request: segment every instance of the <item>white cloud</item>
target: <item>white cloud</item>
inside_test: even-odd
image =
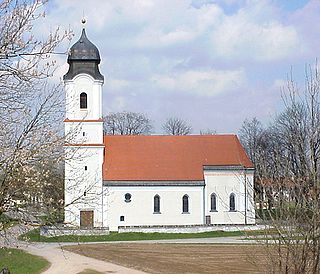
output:
[[[127,101],[125,97],[123,96],[118,96],[114,98],[113,98],[111,102],[108,102],[108,112],[117,112],[127,110]]]
[[[224,23],[218,31],[213,34],[212,41],[217,52],[221,56],[229,59],[234,58],[246,59],[247,58],[262,61],[270,61],[288,57],[296,52],[299,48],[299,40],[295,31],[292,27],[285,27],[276,22],[272,22],[263,26],[261,26],[247,22],[240,22],[236,23],[231,20]]]
[[[184,72],[180,73],[176,73],[172,76],[164,75],[156,75],[152,77],[152,80],[159,88],[174,91],[186,92],[190,92],[200,96],[205,96],[209,97],[243,87],[246,79],[245,74],[243,70],[226,71],[212,70],[200,71],[191,70]]]
[[[105,85],[108,90],[120,90],[129,87],[130,83],[129,81],[122,79],[108,78]]]
[[[273,89],[279,90],[286,86],[288,82],[287,80],[283,79],[275,79],[272,86]]]
[[[55,0],[51,2],[48,15],[37,28],[45,38],[51,27],[61,25],[61,29],[72,27],[76,35],[71,44],[77,40],[81,31],[80,21],[84,10],[87,21],[87,34],[90,40],[99,47],[102,60],[100,70],[106,76],[105,87],[105,108],[113,111],[131,109],[142,112],[151,105],[155,109],[163,107],[166,113],[182,108],[190,109],[196,100],[200,110],[195,116],[195,121],[202,111],[204,116],[210,116],[211,111],[215,116],[217,108],[221,116],[226,117],[225,105],[234,99],[233,104],[237,106],[239,98],[234,98],[233,90],[241,92],[251,105],[262,102],[273,84],[280,85],[275,79],[281,78],[288,70],[290,65],[297,67],[300,61],[307,62],[305,56],[317,57],[318,39],[316,20],[316,9],[312,7],[290,20],[288,12],[277,6],[277,0],[197,0],[197,8],[193,7],[191,0],[112,0],[108,1],[94,0],[90,2],[82,0]],[[65,73],[67,56],[61,56],[64,65],[56,71],[61,76]],[[269,100],[270,106],[276,100],[278,93]],[[217,93],[223,102],[212,99]],[[155,112],[155,120],[163,109]],[[242,107],[243,115],[250,110]],[[210,106],[203,108],[209,100]],[[168,97],[174,103],[168,104]],[[230,118],[230,124],[237,123]],[[230,117],[234,115],[228,109]],[[253,111],[263,112],[257,108]],[[68,47],[63,46],[62,52]],[[217,103],[213,109],[212,103]],[[220,122],[225,125],[222,118]]]
[[[172,45],[176,45],[180,43],[186,43],[194,39],[197,35],[197,33],[186,29],[180,28],[178,28],[172,31],[166,33],[161,30],[156,30],[152,28],[147,28],[149,29],[144,30],[140,35],[136,37],[136,45],[139,47],[156,47],[156,48],[169,46]]]
[[[190,42],[200,41],[204,43],[211,42],[205,50],[212,58],[219,57],[223,58],[244,60],[249,58],[258,61],[279,60],[296,54],[303,49],[302,43],[294,26],[284,24],[270,1],[266,0],[252,1],[246,1],[236,13],[228,14],[217,4],[213,3],[194,8],[189,1],[149,0],[102,1],[92,0],[89,7],[85,1],[67,0],[69,1],[56,1],[55,9],[50,10],[49,17],[53,25],[63,22],[72,26],[77,34],[79,30],[83,9],[88,20],[88,28],[100,33],[106,29],[122,25],[125,29],[120,29],[119,38],[113,37],[113,43],[129,45],[133,48],[156,49],[171,47],[173,51],[179,51],[178,47],[182,45],[187,46]],[[110,37],[102,34],[101,41],[110,42]],[[130,34],[125,37],[121,31],[126,31]],[[64,17],[67,10],[68,20]]]
[[[211,33],[212,44],[217,54],[221,57],[229,59],[235,58],[244,60],[246,59],[260,61],[271,61],[280,60],[294,55],[298,53],[303,49],[296,29],[292,26],[287,26],[272,18],[263,19],[259,18],[260,13],[256,9],[253,13],[250,9],[246,10],[245,8],[236,14],[231,16],[225,16],[222,23]],[[262,18],[266,16],[261,13]]]

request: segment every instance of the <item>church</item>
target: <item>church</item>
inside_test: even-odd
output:
[[[117,231],[121,228],[172,227],[225,225],[244,225],[255,224],[255,216],[253,190],[254,166],[246,154],[236,135],[193,135],[177,136],[155,135],[144,136],[140,135],[103,135],[102,103],[104,76],[99,72],[100,55],[96,46],[87,37],[84,28],[80,38],[71,48],[67,60],[69,67],[68,71],[63,77],[66,96],[65,139],[65,224],[82,228],[108,228],[112,231]]]

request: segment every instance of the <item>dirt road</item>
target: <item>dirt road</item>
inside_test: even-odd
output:
[[[54,244],[55,245],[43,244],[44,245],[37,244],[35,245],[33,244],[23,248],[28,252],[35,255],[41,256],[48,260],[51,264],[50,268],[42,273],[47,274],[75,274],[80,272],[86,269],[90,269],[98,271],[104,273],[127,274],[142,274],[143,272],[138,270],[130,269],[126,267],[103,261],[92,258],[87,257],[64,250],[64,248]]]

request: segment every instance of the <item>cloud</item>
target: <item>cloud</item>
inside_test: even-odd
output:
[[[180,73],[176,73],[172,76],[164,75],[156,75],[152,77],[152,80],[159,88],[172,91],[188,92],[200,96],[205,96],[210,97],[239,88],[244,86],[245,80],[245,74],[243,70],[225,71],[212,70],[200,71],[191,70],[184,72]]]
[[[148,47],[164,47],[172,45],[176,45],[182,43],[186,43],[193,40],[197,35],[197,33],[182,28],[178,28],[172,31],[166,33],[161,30],[156,30],[152,28],[149,28],[145,30],[140,35],[136,37],[136,41],[135,44],[139,47],[143,47],[141,48]]]
[[[224,17],[220,25],[212,32],[211,37],[212,44],[216,54],[223,58],[230,59],[234,59],[262,61],[273,61],[291,57],[303,50],[303,44],[294,26],[288,26],[280,22],[277,18],[271,16],[266,16],[270,11],[263,9],[264,5],[253,5],[253,7],[242,7],[236,14]]]
[[[285,87],[286,85],[287,87],[288,81],[284,79],[275,79],[272,86],[273,89],[277,89],[279,90]]]
[[[237,128],[241,119],[253,114],[258,117],[267,116],[280,99],[278,86],[282,82],[277,80],[285,77],[291,66],[295,69],[304,68],[304,63],[317,56],[320,43],[318,37],[319,24],[316,24],[320,7],[319,1],[311,1],[306,5],[297,8],[293,11],[273,0],[131,0],[111,1],[92,0],[89,6],[88,1],[81,0],[49,1],[50,7],[42,24],[37,25],[38,33],[45,37],[51,28],[61,24],[61,29],[72,28],[76,34],[71,44],[79,38],[81,27],[80,21],[84,10],[87,21],[86,27],[88,37],[99,48],[102,60],[100,67],[101,73],[105,75],[104,100],[104,111],[130,110],[149,113],[156,124],[162,119],[161,115],[182,114],[194,122],[194,128],[201,123],[201,128],[216,128],[220,131],[229,132]],[[66,56],[59,57],[60,68],[55,72],[61,76],[66,72]],[[196,105],[197,109],[194,113],[188,114]],[[220,126],[204,125],[209,122]],[[62,52],[68,47],[63,45]]]
[[[107,78],[106,85],[107,89],[110,90],[114,91],[115,90],[121,90],[129,87],[130,83],[129,81],[122,79],[109,78],[108,80]]]
[[[123,96],[115,96],[111,102],[107,102],[108,104],[108,108],[109,112],[118,112],[122,111],[127,110],[127,101],[125,97]]]

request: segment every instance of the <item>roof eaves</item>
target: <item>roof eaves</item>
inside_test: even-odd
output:
[[[154,181],[140,180],[142,181],[134,180],[108,180],[104,180],[103,182],[103,186],[204,186],[205,184],[204,180],[181,180],[163,181],[165,180],[158,181]]]
[[[224,165],[218,166],[208,165],[204,165],[203,168],[203,170],[256,170],[252,167],[247,167],[240,165]]]

